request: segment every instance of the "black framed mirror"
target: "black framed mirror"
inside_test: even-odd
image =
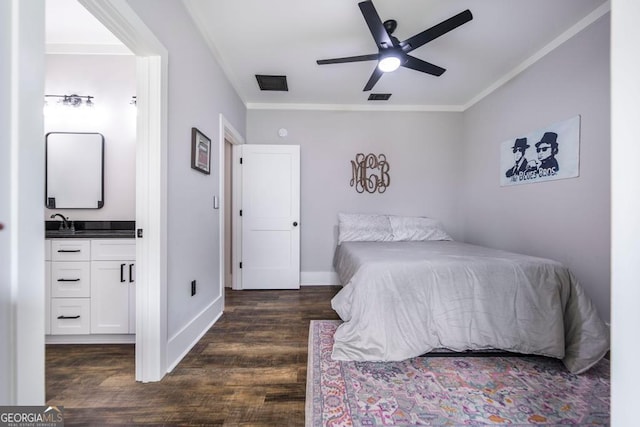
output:
[[[45,136],[46,151],[45,168],[45,206],[50,209],[98,209],[104,207],[104,136],[99,133],[61,132],[50,132]]]

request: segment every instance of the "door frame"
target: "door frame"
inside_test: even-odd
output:
[[[239,149],[245,141],[241,134],[230,123],[222,113],[219,117],[219,170],[221,171],[219,183],[220,205],[220,256],[220,276],[219,280],[222,293],[224,290],[224,284],[226,269],[226,264],[224,261],[224,243],[227,237],[225,234],[225,211],[224,207],[225,199],[225,168],[224,153],[225,141],[229,141],[232,145],[232,164],[235,165],[239,158],[237,154]],[[239,267],[239,262],[241,254],[241,226],[239,212],[232,212],[233,217],[231,237],[232,241],[232,289],[241,289],[241,270]],[[238,185],[238,181],[240,174],[240,168],[232,166],[232,193],[231,198],[232,202],[232,206],[237,206],[240,200],[240,188]]]
[[[44,89],[44,2],[27,2],[19,0],[0,1],[0,54],[3,58],[0,68],[0,88],[3,94],[0,101],[0,220],[3,224],[0,234],[0,339],[2,343],[0,350],[0,404],[5,405],[40,405],[45,403],[45,352],[44,231],[43,224],[44,170],[43,117],[42,113]]]
[[[167,371],[166,353],[167,347],[167,241],[167,129],[168,51],[130,6],[127,2],[119,0],[77,0],[136,56],[137,135],[136,156],[136,228],[143,231],[143,238],[136,238],[136,327],[135,376],[137,381],[146,382],[160,381]]]

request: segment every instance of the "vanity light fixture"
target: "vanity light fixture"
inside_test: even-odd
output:
[[[48,98],[58,98],[57,103],[66,106],[78,108],[83,106],[88,107],[93,107],[95,104],[93,100],[95,98],[92,96],[83,96],[75,94],[69,95],[45,95],[45,104],[48,104]]]

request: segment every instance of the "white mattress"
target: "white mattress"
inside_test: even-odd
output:
[[[578,373],[585,371],[603,357],[609,348],[609,332],[592,303],[572,274],[559,262],[451,241],[423,241],[419,242],[343,242],[336,250],[334,265],[344,287],[332,300],[332,306],[344,322],[339,326],[334,338],[333,358],[339,360],[376,361],[397,361],[421,355],[435,349],[446,348],[456,351],[494,349],[560,358],[571,372]]]

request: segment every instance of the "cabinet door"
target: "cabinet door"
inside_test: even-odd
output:
[[[131,261],[92,261],[91,266],[91,334],[110,333],[129,334],[129,300],[130,288],[134,286],[133,278],[129,274]]]

